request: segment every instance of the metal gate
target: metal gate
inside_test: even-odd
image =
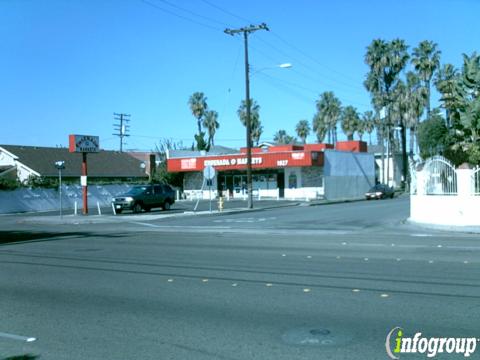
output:
[[[457,195],[457,176],[455,168],[448,160],[441,156],[434,156],[426,161],[424,168],[425,178],[425,193],[428,195]]]

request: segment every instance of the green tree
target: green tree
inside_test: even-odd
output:
[[[202,120],[208,107],[207,104],[207,99],[204,94],[205,93],[199,92],[194,92],[190,97],[188,103],[191,111],[194,117],[196,118],[197,122],[198,133],[194,136],[197,143],[197,150],[208,150],[208,144],[206,143],[204,138],[205,134],[202,130]]]
[[[296,142],[296,138],[290,135],[288,135],[286,131],[282,129],[280,130],[279,130],[275,133],[273,138],[274,142],[278,143],[279,144],[293,144]]]
[[[296,128],[296,130],[297,136],[301,139],[304,144],[306,143],[306,139],[310,133],[311,130],[309,122],[306,120],[301,120],[297,123]]]
[[[459,77],[458,70],[451,64],[447,63],[440,67],[436,74],[434,80],[434,84],[441,95],[440,101],[443,103],[442,106],[446,111],[446,117],[447,127],[451,128],[452,124],[452,111],[454,111],[458,104],[455,97],[456,90],[459,82]]]
[[[377,133],[381,134],[380,138],[382,147],[382,173],[385,177],[383,156],[384,152],[385,138],[387,143],[391,143],[393,127],[391,115],[391,108],[393,101],[393,95],[400,80],[400,75],[409,60],[408,47],[402,39],[395,39],[390,42],[380,39],[375,39],[367,48],[364,60],[369,67],[369,71],[364,84],[366,88],[371,94],[372,104],[378,113],[383,107],[386,111],[386,115],[382,122],[377,125]],[[387,166],[387,180],[389,175],[389,170]],[[402,130],[402,137],[406,133]]]
[[[328,91],[322,93],[316,103],[318,118],[319,116],[322,120],[320,121],[324,123],[327,130],[328,139],[328,143],[336,143],[337,139],[336,123],[340,120],[341,110],[341,103],[339,99],[335,96],[333,92]]]
[[[420,156],[424,159],[437,155],[443,154],[448,144],[448,130],[445,124],[445,122],[438,109],[433,109],[430,114],[430,118],[419,124],[418,133],[418,139],[420,150]]]
[[[214,144],[214,138],[216,131],[219,127],[218,117],[218,113],[216,111],[212,110],[207,110],[204,115],[203,122],[203,126],[207,129],[208,135],[208,148],[215,145]]]
[[[312,120],[313,125],[312,127],[315,134],[317,138],[317,143],[322,143],[324,140],[326,136],[328,129],[327,131],[327,126],[325,123],[323,115],[322,117],[318,112],[314,115],[313,122]]]
[[[352,106],[346,106],[343,110],[341,116],[341,126],[343,131],[347,137],[348,140],[353,140],[354,132],[358,131],[360,119],[356,108]]]
[[[369,145],[372,145],[371,136],[372,133],[375,128],[375,120],[373,111],[368,110],[370,111],[365,111],[362,116],[363,123],[364,127],[364,131],[368,134],[369,138]]]
[[[179,188],[183,188],[183,183],[184,173],[180,172],[176,173],[168,172],[167,169],[167,152],[173,150],[180,150],[189,148],[185,147],[182,142],[176,142],[171,139],[165,138],[159,140],[158,144],[156,144],[156,156],[159,162],[155,170],[155,173],[152,179],[156,182],[166,183]]]
[[[411,61],[418,75],[423,83],[426,90],[426,113],[428,119],[430,112],[430,104],[431,82],[435,72],[440,67],[440,58],[441,52],[437,48],[438,45],[432,41],[425,40],[419,43],[418,47],[414,48],[412,54],[412,59]]]
[[[260,120],[260,107],[255,100],[251,99],[250,102],[250,112],[251,128],[251,132],[252,142],[256,145],[258,145],[261,136],[263,132],[263,127]],[[246,126],[247,117],[246,106],[246,101],[242,100],[240,105],[237,111],[237,114],[242,124]]]

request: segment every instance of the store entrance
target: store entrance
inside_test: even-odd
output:
[[[278,187],[280,189],[280,195],[283,196],[284,188],[284,174],[283,170],[270,170],[252,171],[252,183],[253,195],[258,196],[260,192],[266,196],[275,196]],[[231,198],[243,198],[248,194],[247,187],[247,177],[245,171],[226,171],[224,172],[219,172],[217,184],[218,184],[218,192],[223,196],[228,196]]]

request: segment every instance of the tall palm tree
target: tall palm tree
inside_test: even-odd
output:
[[[313,122],[313,127],[312,125],[313,130],[316,135],[318,143],[322,143],[324,140],[328,130],[327,131],[327,126],[325,123],[323,115],[322,117],[318,112],[314,115]]]
[[[252,130],[251,134],[253,143],[254,143],[254,146],[258,146],[260,138],[263,132],[263,126],[261,125],[255,125],[255,126]]]
[[[203,122],[203,126],[207,129],[208,133],[208,147],[214,146],[214,138],[216,131],[219,127],[218,117],[218,113],[216,111],[212,110],[207,110],[204,115]]]
[[[352,106],[347,106],[342,110],[341,121],[341,126],[344,133],[346,134],[349,141],[353,140],[354,133],[358,130],[360,118],[356,108]]]
[[[296,132],[298,136],[302,141],[305,145],[306,142],[306,139],[310,133],[311,129],[308,121],[306,120],[301,120],[297,123],[296,128]]]
[[[400,79],[400,75],[409,60],[408,47],[404,41],[400,39],[395,39],[391,42],[387,42],[381,39],[376,39],[367,47],[367,51],[364,59],[370,70],[365,80],[364,85],[371,94],[372,98],[372,104],[378,112],[382,107],[386,109],[385,123],[387,144],[390,144],[392,136],[392,129],[391,108],[393,101],[393,94]],[[404,143],[405,131],[402,131],[402,143]],[[384,144],[384,136],[382,136],[382,155]],[[387,180],[389,175],[387,167]]]
[[[451,64],[447,64],[442,65],[438,70],[434,79],[434,84],[441,95],[442,95],[440,100],[444,103],[441,105],[445,108],[446,112],[446,117],[447,127],[452,127],[452,111],[455,107],[456,102],[455,97],[456,90],[459,77],[458,70]]]
[[[322,117],[325,124],[327,128],[328,140],[329,143],[335,143],[337,140],[336,125],[339,120],[341,112],[341,103],[339,99],[335,96],[333,92],[328,91],[323,93],[322,93],[316,103],[317,111],[320,117]]]
[[[426,102],[427,118],[430,114],[430,104],[431,80],[435,72],[440,66],[440,59],[441,51],[437,49],[437,44],[432,41],[425,40],[419,43],[418,47],[414,48],[412,54],[412,63],[420,78],[423,82],[426,89],[427,95]]]
[[[371,111],[365,111],[362,116],[362,118],[364,125],[364,129],[366,133],[367,131],[369,138],[369,145],[372,145],[371,138],[371,134],[373,131],[375,127],[374,117],[374,113]]]
[[[203,92],[194,92],[190,97],[188,103],[193,116],[197,119],[198,135],[202,134],[202,119],[208,107],[207,103],[207,99]]]
[[[357,129],[356,129],[359,139],[359,141],[363,141],[363,136],[366,131],[366,123],[363,118],[362,116],[358,116],[358,120]]]
[[[292,144],[296,142],[296,138],[290,135],[288,135],[286,131],[282,129],[280,130],[278,130],[274,135],[274,139],[273,137],[274,142],[278,143],[279,144]]]
[[[250,102],[250,111],[251,131],[251,135],[252,141],[258,145],[260,137],[263,132],[263,126],[261,125],[259,112],[261,108],[255,100],[251,99]],[[245,127],[247,120],[246,101],[242,100],[240,105],[237,111],[237,115],[238,115],[241,122]]]

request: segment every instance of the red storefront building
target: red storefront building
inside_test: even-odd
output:
[[[258,197],[315,198],[323,196],[325,191],[325,175],[329,176],[332,169],[332,161],[340,161],[342,153],[368,155],[366,143],[357,141],[337,142],[335,149],[331,144],[280,145],[264,146],[252,149],[252,175],[253,195]],[[169,172],[184,172],[184,191],[188,197],[208,197],[208,188],[203,178],[203,169],[207,166],[213,166],[217,172],[212,184],[212,188],[216,194],[221,194],[228,197],[241,198],[246,196],[246,147],[236,151],[228,148],[216,147],[210,153],[179,150],[170,151],[167,158],[167,168]],[[325,163],[330,163],[329,172],[325,173]],[[373,165],[373,156],[371,160]]]

